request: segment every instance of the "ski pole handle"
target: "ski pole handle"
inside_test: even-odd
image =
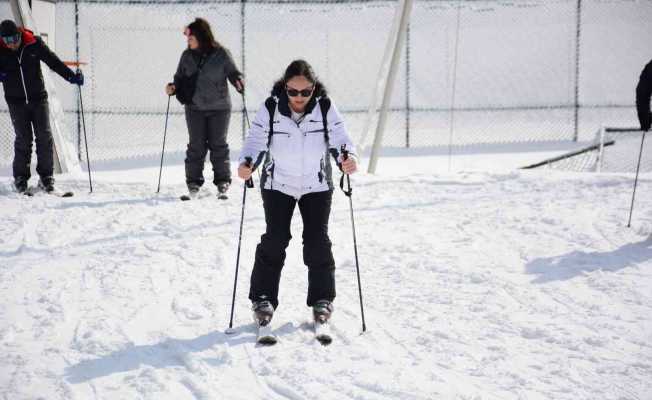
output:
[[[349,151],[347,150],[346,149],[346,144],[342,144],[340,149],[342,156],[343,161],[348,159],[349,155]]]
[[[340,169],[342,170],[343,174],[340,180],[340,187],[347,197],[351,197],[352,193],[352,191],[349,174],[344,173],[344,172],[340,163]],[[343,161],[347,160],[349,156],[349,152],[346,148],[346,144],[342,144],[340,150],[340,151],[342,155],[342,159]],[[346,191],[344,188],[344,178],[346,177],[347,184],[348,188]]]
[[[246,187],[250,188],[254,188],[254,184],[253,179],[251,176],[245,182]],[[251,167],[252,162],[252,158],[250,157],[246,157],[245,160],[245,164],[247,167]],[[253,170],[252,173],[253,175]]]

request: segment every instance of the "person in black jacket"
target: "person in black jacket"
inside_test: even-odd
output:
[[[652,61],[650,61],[643,70],[640,76],[636,91],[636,101],[638,118],[640,123],[641,130],[648,132],[651,126],[652,116],[650,112],[650,101],[652,93]]]
[[[40,38],[27,29],[17,27],[13,20],[5,20],[0,23],[0,80],[3,84],[5,97],[16,135],[14,149],[13,172],[15,189],[21,193],[27,191],[30,174],[30,165],[33,139],[36,138],[37,166],[36,170],[40,177],[39,187],[48,192],[54,191],[53,164],[53,141],[49,118],[48,95],[45,88],[41,67],[41,61],[69,82],[78,85],[83,85],[83,76],[80,72],[76,74],[57,57]]]
[[[208,22],[201,18],[197,18],[187,26],[184,33],[187,37],[188,47],[182,54],[173,83],[168,84],[165,89],[168,95],[176,95],[178,100],[185,105],[186,120],[189,132],[189,141],[186,153],[185,165],[186,183],[191,196],[195,196],[204,182],[203,171],[206,154],[210,149],[210,160],[213,167],[214,176],[213,183],[217,186],[219,198],[226,198],[226,193],[231,182],[231,175],[227,134],[231,111],[231,104],[227,80],[242,94],[245,87],[241,72],[237,68],[229,51],[215,40]]]

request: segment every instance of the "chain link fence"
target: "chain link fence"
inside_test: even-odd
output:
[[[383,142],[386,147],[424,147],[584,140],[592,140],[601,125],[632,126],[637,124],[633,92],[642,68],[652,57],[649,39],[652,35],[652,0],[441,1],[418,0],[414,4]],[[199,16],[209,20],[218,40],[231,51],[247,82],[246,101],[251,117],[268,94],[271,86],[295,57],[309,60],[343,114],[354,139],[360,140],[396,7],[395,1],[206,1],[202,0],[168,1],[65,0],[56,2],[56,52],[62,59],[88,62],[83,96],[91,162],[160,157],[167,99],[162,89],[172,78],[185,43],[183,27]],[[57,79],[58,93],[66,111],[67,135],[78,147],[80,160],[85,161],[80,126],[77,92],[61,79]],[[182,155],[188,140],[182,106],[172,98],[166,152]],[[243,99],[231,88],[233,111],[228,138],[232,149],[239,149],[244,132]],[[4,102],[0,107],[0,165],[10,165],[13,152],[13,133]],[[2,15],[12,15],[8,3],[0,2]]]
[[[7,105],[5,101],[0,99],[0,167],[10,166],[13,158],[13,143],[15,135],[9,114]],[[3,19],[12,17],[12,11],[8,0],[0,0],[0,14]],[[1,85],[0,84],[0,94],[4,100],[4,93]]]

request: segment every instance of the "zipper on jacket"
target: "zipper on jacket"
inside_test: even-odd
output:
[[[300,127],[298,122],[297,125],[299,129],[302,134],[302,142],[301,161],[302,159],[301,168],[301,192],[300,196],[303,196],[304,192],[304,181],[305,161],[305,143],[307,135],[306,133],[302,132],[301,128]],[[303,122],[304,120],[300,121]]]
[[[18,57],[19,67],[21,78],[22,83],[25,95],[25,100],[26,104],[29,104],[28,98],[25,81],[24,77],[24,73],[22,67],[22,60],[24,51],[26,46],[23,46],[23,49],[21,49],[20,56]]]

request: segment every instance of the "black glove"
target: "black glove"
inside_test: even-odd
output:
[[[4,82],[7,79],[8,75],[7,73],[1,72],[0,73],[0,82]]]
[[[647,118],[642,118],[640,122],[641,122],[641,130],[646,131],[646,132],[650,130],[652,119],[652,114],[647,114]]]
[[[83,86],[84,82],[84,76],[82,72],[81,71],[77,71],[73,76],[69,78],[69,82],[72,84],[78,85],[79,86]]]

